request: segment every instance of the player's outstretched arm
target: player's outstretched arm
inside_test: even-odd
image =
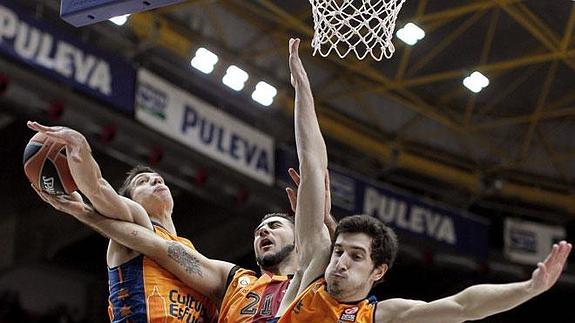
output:
[[[507,284],[487,284],[472,286],[455,295],[428,303],[398,299],[393,299],[380,302],[376,312],[376,323],[399,322],[436,322],[440,323],[461,322],[480,319],[509,310],[548,290],[556,283],[562,271],[572,247],[570,243],[562,241],[554,245],[552,250],[544,262],[538,264],[538,268],[534,270],[531,279],[527,281]]]
[[[291,39],[289,43],[289,66],[291,74],[291,82],[295,90],[295,106],[294,115],[296,147],[300,166],[300,174],[295,213],[295,235],[298,254],[298,271],[294,280],[300,284],[291,284],[280,306],[280,313],[287,307],[292,297],[300,293],[315,279],[322,275],[328,263],[331,242],[328,230],[324,223],[326,187],[325,189],[325,180],[327,173],[327,149],[319,125],[315,110],[313,97],[308,77],[298,53],[300,41],[299,39]]]
[[[234,264],[207,258],[198,252],[179,242],[165,240],[158,236],[152,231],[133,223],[103,217],[88,205],[84,203],[80,194],[75,192],[69,196],[52,196],[39,191],[33,187],[42,199],[58,210],[71,215],[101,234],[131,249],[141,253],[151,258],[186,284],[217,303],[222,301],[225,291],[227,277]]]
[[[278,313],[280,316],[297,296],[300,289],[307,287],[310,283],[302,283],[303,277],[303,273],[300,269],[293,277],[290,282],[290,285],[283,298]],[[326,173],[325,184],[324,214],[323,218],[323,222],[329,233],[330,240],[332,239],[337,225],[336,221],[330,213],[331,207],[331,198],[329,177],[329,173]],[[290,187],[286,187],[286,191],[292,211],[296,214],[297,204],[297,191]],[[297,188],[299,188],[300,181],[300,177],[297,171],[293,168],[289,168],[288,173]],[[311,270],[316,273],[308,276],[312,279],[319,277],[324,272],[317,273],[322,268],[320,264],[318,270]]]
[[[43,133],[53,140],[66,145],[68,164],[73,178],[79,189],[90,201],[102,216],[136,223],[151,229],[152,225],[144,209],[136,203],[119,195],[113,188],[102,176],[99,166],[92,156],[90,145],[84,136],[77,131],[66,127],[56,126],[51,127],[42,125],[36,122],[28,122],[27,124],[30,129]]]

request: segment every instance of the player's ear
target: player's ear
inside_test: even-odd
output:
[[[375,267],[370,276],[371,279],[375,282],[380,280],[384,276],[388,269],[389,268],[387,264],[382,264],[380,265]]]

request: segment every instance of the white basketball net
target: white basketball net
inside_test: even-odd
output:
[[[314,56],[318,51],[324,58],[334,49],[341,59],[353,51],[358,58],[362,61],[369,53],[375,60],[380,61],[383,56],[390,58],[395,50],[392,41],[397,16],[405,0],[309,0],[312,6],[315,33],[312,42]]]

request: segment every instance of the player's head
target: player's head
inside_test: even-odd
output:
[[[142,205],[149,215],[153,215],[166,210],[171,211],[173,208],[173,199],[170,190],[165,184],[163,179],[156,171],[151,168],[146,166],[138,165],[129,171],[126,178],[117,192],[121,195],[127,197]]]
[[[278,274],[279,265],[287,261],[295,260],[294,254],[295,250],[294,217],[282,213],[272,213],[264,216],[254,232],[254,241],[253,243],[256,259],[261,269]]]
[[[338,301],[356,301],[366,297],[374,284],[382,281],[384,275],[394,263],[398,248],[397,238],[393,230],[378,220],[368,215],[356,215],[342,219],[338,224],[334,236],[331,258],[325,274],[328,290]]]

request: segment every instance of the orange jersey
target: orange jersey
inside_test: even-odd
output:
[[[111,322],[133,322],[166,323],[185,322],[203,323],[217,322],[217,308],[209,299],[183,283],[148,257],[141,255],[117,267],[108,269],[110,298],[108,310]],[[182,243],[189,247],[194,248],[189,240],[173,235],[158,225],[154,225],[154,232],[164,239]]]
[[[307,323],[311,322],[318,323],[344,323],[348,322],[365,323],[370,323],[375,322],[374,317],[377,304],[376,300],[369,298],[353,304],[349,303],[340,303],[336,300],[327,292],[325,279],[321,278],[313,283],[301,294],[290,305],[286,311],[277,321],[279,323]]]
[[[289,276],[278,276],[265,273],[258,278],[254,272],[246,269],[239,269],[236,267],[230,274],[228,285],[220,310],[219,323],[240,323],[265,322],[274,318],[278,310],[290,280]]]

